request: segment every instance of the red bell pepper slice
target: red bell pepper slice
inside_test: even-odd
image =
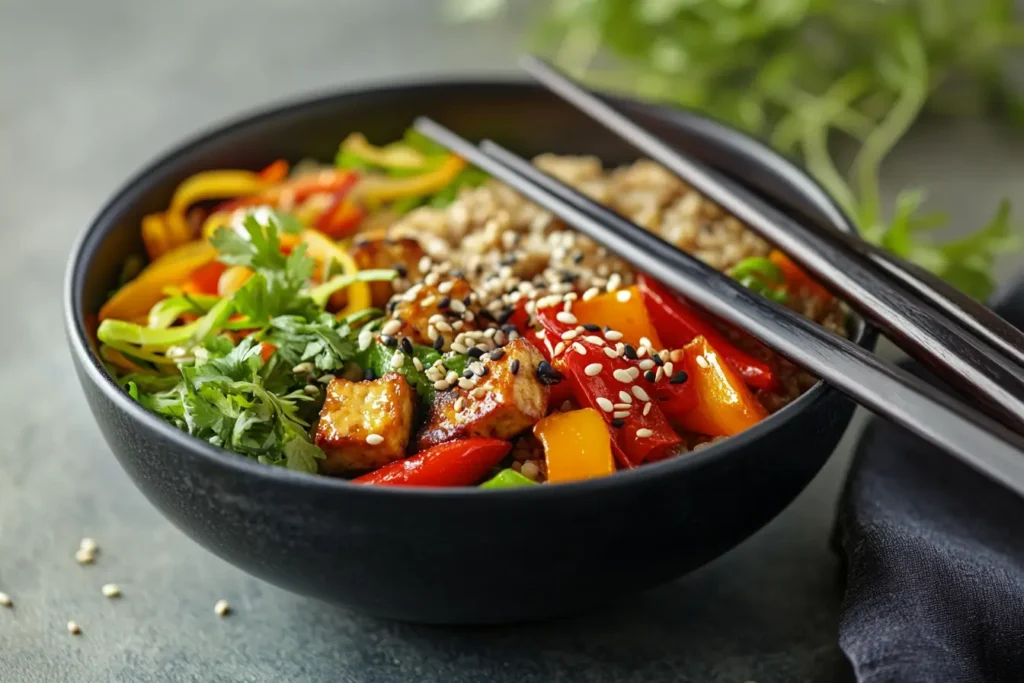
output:
[[[284,193],[291,191],[294,203],[300,203],[315,193],[345,194],[357,181],[359,176],[351,171],[322,171],[287,180],[258,194],[247,196],[221,203],[214,208],[214,212],[230,212],[243,207],[263,205],[276,206]]]
[[[283,159],[277,159],[258,172],[259,179],[267,183],[275,183],[283,181],[287,177],[290,167],[288,162]]]
[[[612,438],[612,451],[620,465],[625,468],[633,468],[644,462],[664,458],[682,439],[669,424],[658,400],[659,394],[643,376],[637,363],[621,356],[611,357],[603,350],[609,346],[586,339],[590,335],[583,333],[569,341],[569,348],[554,359],[551,363],[566,375],[577,401],[581,406],[594,408],[604,418]],[[536,316],[548,336],[557,339],[577,326],[557,320],[558,307],[538,310]],[[682,408],[684,388],[670,389],[668,381],[663,378],[661,383],[665,385],[664,396],[673,397],[678,394],[678,407]],[[636,379],[626,384],[615,377],[623,372],[632,372]],[[600,365],[600,371],[595,374],[587,373],[587,368],[595,364]],[[651,400],[643,401],[633,388],[638,387]],[[630,402],[623,401],[619,394],[624,391],[630,395]],[[580,353],[572,344],[579,344],[585,353]],[[609,405],[620,404],[618,408],[608,411]]]
[[[662,340],[669,348],[680,349],[698,337],[702,335],[740,375],[747,384],[758,389],[770,391],[778,386],[778,379],[768,364],[735,347],[709,322],[687,303],[659,282],[643,274],[639,274],[637,280],[644,304],[652,321]]]
[[[336,194],[332,202],[316,221],[315,228],[319,231],[334,239],[340,239],[351,234],[356,230],[366,214],[364,209],[346,196],[348,188]]]
[[[188,279],[182,286],[182,290],[191,294],[218,295],[218,283],[221,276],[228,267],[219,261],[212,261],[201,266],[192,272]]]
[[[354,479],[353,483],[393,486],[468,486],[478,483],[511,451],[512,445],[507,441],[489,438],[471,438],[439,444],[403,460],[397,461]]]

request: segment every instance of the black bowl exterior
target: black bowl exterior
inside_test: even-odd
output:
[[[379,616],[430,623],[497,623],[539,618],[576,610],[680,576],[725,552],[772,519],[805,487],[834,449],[852,414],[853,403],[822,384],[753,429],[708,449],[592,482],[504,491],[383,489],[269,468],[195,440],[141,410],[106,377],[89,348],[83,320],[97,308],[114,281],[121,260],[141,248],[137,227],[140,216],[165,205],[176,183],[191,172],[214,167],[256,167],[276,157],[328,159],[346,133],[360,129],[379,141],[397,137],[416,115],[426,114],[474,138],[490,137],[521,152],[594,153],[614,163],[636,156],[622,143],[537,87],[516,84],[448,83],[335,95],[282,108],[232,124],[181,148],[142,172],[109,204],[76,248],[68,274],[67,324],[75,366],[93,412],[109,445],[137,486],[176,525],[215,554],[272,583]],[[756,143],[718,124],[682,112],[629,105],[646,125],[720,169],[740,178],[791,210],[850,229],[822,191],[795,168]],[[874,332],[861,325],[854,331],[860,344],[873,344]]]

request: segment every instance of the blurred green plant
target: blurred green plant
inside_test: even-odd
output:
[[[941,241],[933,232],[946,223],[942,214],[922,214],[923,190],[902,191],[888,216],[881,205],[879,180],[882,163],[920,115],[927,111],[953,116],[996,115],[1024,126],[1024,99],[1010,84],[1007,72],[1011,50],[1024,44],[1024,25],[1014,18],[1013,0],[541,0],[537,5],[539,21],[534,34],[534,50],[551,58],[560,68],[593,86],[698,110],[761,137],[782,153],[798,158],[855,221],[866,238],[937,273],[975,298],[985,299],[992,291],[995,257],[1021,248],[1019,236],[1012,230],[1005,201],[989,223],[961,240]],[[462,21],[495,19],[515,0],[448,0],[450,16]],[[832,152],[841,138],[853,142],[856,152],[846,172],[841,172]]]

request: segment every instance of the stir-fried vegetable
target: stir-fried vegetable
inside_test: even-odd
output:
[[[511,451],[511,444],[506,441],[484,438],[472,438],[441,444],[357,478],[353,482],[363,484],[398,486],[469,486],[477,483]]]
[[[610,475],[615,472],[615,462],[612,455],[610,439],[603,420],[596,410],[588,408],[562,413],[554,413],[543,419],[534,426],[533,432],[543,446],[547,472],[547,480],[552,483],[575,481]]]
[[[699,400],[693,410],[679,417],[678,424],[689,431],[710,436],[731,436],[752,426],[767,416],[767,412],[747,388],[737,373],[730,365],[704,337],[698,337],[684,347],[683,367],[695,389]]]

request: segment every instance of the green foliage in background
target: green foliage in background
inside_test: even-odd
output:
[[[1011,230],[1008,205],[1002,205],[990,222],[965,238],[943,242],[934,238],[933,230],[944,225],[943,215],[921,213],[922,190],[902,191],[889,216],[880,203],[879,172],[881,164],[917,118],[927,111],[953,116],[996,115],[1024,125],[1024,99],[1010,86],[1007,71],[1010,52],[1024,42],[1024,25],[1015,21],[1012,0],[543,0],[538,3],[535,51],[551,58],[562,69],[593,86],[699,110],[763,138],[781,152],[800,159],[859,226],[864,237],[926,267],[977,298],[986,298],[993,289],[992,273],[995,257],[1021,246]],[[451,16],[464,20],[495,18],[514,0],[449,0]],[[845,141],[855,146],[854,160],[841,172],[831,152]]]

